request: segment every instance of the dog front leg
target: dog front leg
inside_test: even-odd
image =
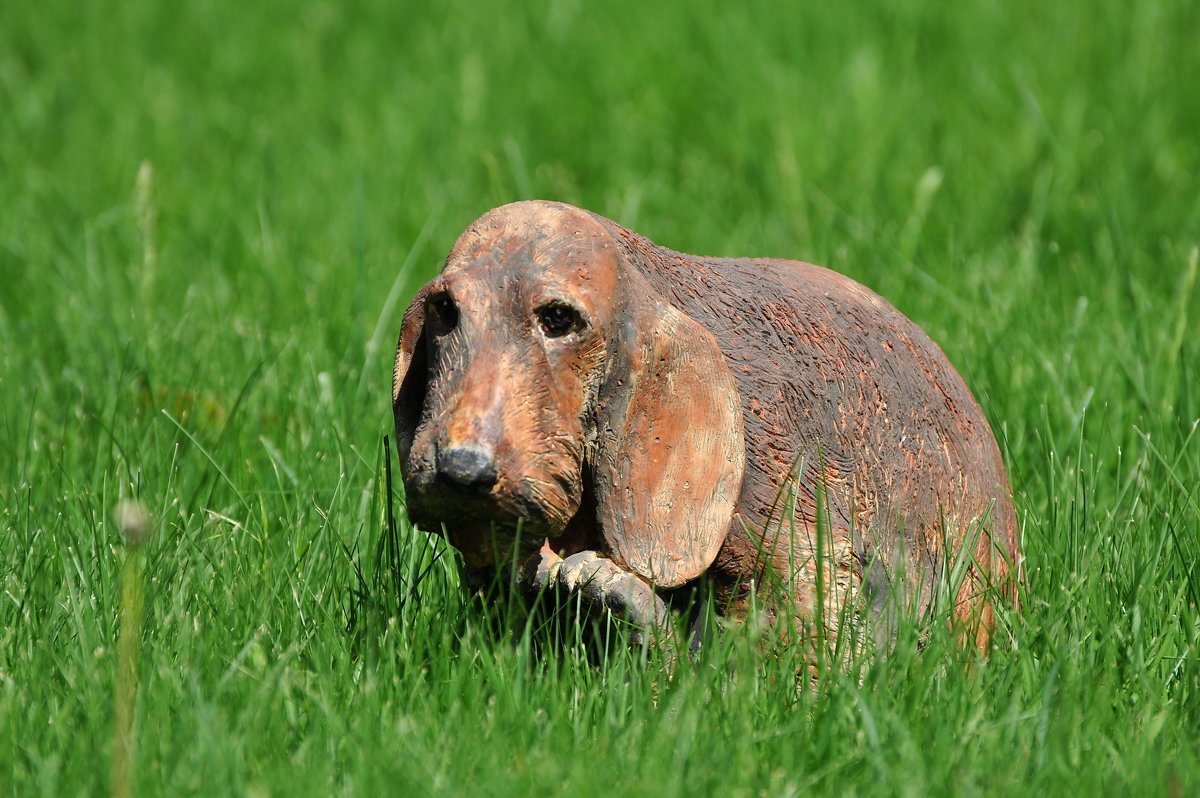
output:
[[[578,595],[589,605],[609,611],[633,624],[635,628],[630,641],[639,645],[648,633],[658,642],[666,641],[671,635],[670,613],[665,603],[643,579],[593,551],[582,551],[562,559],[545,544],[540,551],[525,564],[522,582],[535,592],[547,589],[558,589],[571,596]]]

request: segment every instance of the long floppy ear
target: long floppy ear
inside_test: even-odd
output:
[[[426,338],[424,332],[424,311],[428,288],[422,287],[405,311],[394,364],[392,397],[396,434],[396,445],[401,467],[407,461],[425,400],[427,384],[427,361]]]
[[[628,297],[617,336],[615,358],[599,396],[597,437],[592,467],[599,525],[614,558],[658,587],[676,587],[700,575],[711,564],[726,537],[743,480],[745,456],[741,402],[735,381],[711,332],[658,298],[643,277],[630,269],[624,287]]]

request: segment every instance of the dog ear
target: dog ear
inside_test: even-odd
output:
[[[660,299],[641,275],[629,269],[624,286],[627,297],[609,373],[601,388],[597,408],[597,430],[591,466],[599,526],[614,558],[658,587],[676,587],[700,575],[713,561],[728,532],[742,484],[745,460],[741,402],[734,378],[711,332]]]
[[[393,375],[393,411],[396,433],[396,447],[401,467],[407,461],[425,400],[428,376],[425,325],[425,304],[429,288],[423,287],[416,295],[406,310],[398,343]]]

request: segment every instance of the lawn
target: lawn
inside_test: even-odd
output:
[[[136,676],[132,786],[144,795],[492,795],[651,796],[1196,794],[1200,787],[1200,8],[1189,0],[745,3],[542,0],[520,3],[42,1],[0,7],[0,793],[16,795],[104,795],[112,789],[123,568],[143,568],[145,613]],[[764,656],[745,629],[733,629],[671,675],[637,650],[583,646],[567,618],[548,631],[468,598],[445,543],[406,524],[399,483],[389,495],[383,438],[390,433],[391,356],[403,309],[467,224],[491,206],[537,196],[588,207],[675,249],[702,254],[792,257],[823,264],[873,287],[929,332],[967,380],[997,433],[1013,485],[1027,562],[1022,608],[986,658],[964,651],[938,626],[921,652],[906,644],[796,680],[798,653]],[[131,498],[150,512],[150,538],[135,556],[124,549],[113,510]]]

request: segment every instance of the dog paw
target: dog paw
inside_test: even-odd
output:
[[[589,604],[606,609],[631,622],[637,629],[635,640],[639,642],[644,632],[660,633],[669,628],[669,612],[664,602],[647,583],[631,572],[622,568],[612,561],[591,551],[583,551],[565,558],[557,568],[557,584],[571,595],[578,595]]]
[[[593,551],[582,551],[562,559],[546,542],[539,551],[522,564],[519,578],[522,585],[534,594],[555,589],[565,596],[576,597],[591,609],[610,612],[628,621],[635,627],[631,642],[640,643],[649,632],[657,639],[665,639],[670,629],[670,613],[665,603],[643,579]]]

